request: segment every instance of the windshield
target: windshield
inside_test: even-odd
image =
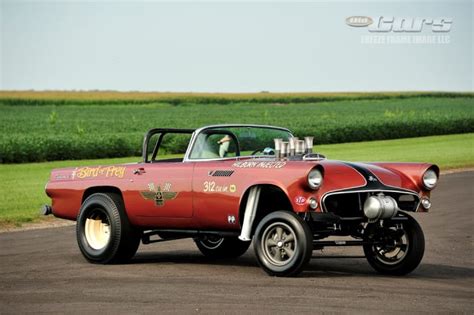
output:
[[[190,159],[215,159],[241,156],[264,155],[274,155],[274,139],[279,138],[286,142],[292,134],[285,130],[268,127],[216,127],[203,130],[198,135],[191,150]]]

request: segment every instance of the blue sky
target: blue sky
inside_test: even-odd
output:
[[[292,2],[288,1],[242,2],[133,2],[103,1],[91,2],[55,1],[19,1],[1,0],[0,43],[0,89],[7,90],[27,89],[44,90],[107,90],[239,92],[278,91],[365,91],[426,90],[473,91],[473,1],[417,2],[348,2]],[[374,35],[365,28],[353,28],[344,23],[347,16],[369,16],[422,17],[449,17],[453,19],[451,32],[435,35],[427,25],[421,33],[408,35],[449,36],[449,44],[367,44],[361,42],[361,36]]]

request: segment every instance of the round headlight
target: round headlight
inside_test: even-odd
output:
[[[322,184],[323,180],[323,176],[321,172],[317,169],[313,169],[308,175],[308,179],[307,177],[309,187],[312,189],[318,189]]]
[[[431,169],[430,169],[426,171],[423,176],[423,184],[425,188],[429,190],[433,189],[436,185],[438,180],[438,177],[435,171]]]

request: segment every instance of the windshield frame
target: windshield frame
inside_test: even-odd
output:
[[[247,158],[256,157],[251,155],[231,157],[216,158],[198,159],[194,158],[190,158],[190,155],[194,147],[199,134],[209,129],[215,129],[222,128],[220,129],[231,128],[244,128],[248,127],[252,128],[269,129],[278,130],[287,132],[291,138],[293,135],[291,131],[286,128],[268,125],[248,124],[219,124],[217,125],[212,125],[203,127],[195,130],[192,136],[184,157],[183,162],[204,162],[209,161],[230,160],[243,158]]]

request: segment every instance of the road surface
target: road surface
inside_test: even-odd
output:
[[[473,260],[474,208],[473,195],[474,171],[444,175],[432,197],[433,205],[430,214],[415,214],[424,230],[426,239],[426,253],[421,265],[414,273],[404,277],[390,277],[379,275],[371,269],[365,259],[337,259],[315,258],[298,278],[279,278],[267,276],[256,264],[252,246],[242,258],[231,261],[211,261],[201,255],[190,239],[142,246],[133,262],[127,265],[91,265],[84,260],[76,244],[74,226],[0,234],[0,313],[46,312],[107,313],[163,313],[167,312],[204,313],[279,312],[283,313],[348,312],[403,312],[412,311],[435,312],[474,312],[474,275]],[[313,252],[318,257],[343,254],[362,254],[359,248],[337,249]]]

